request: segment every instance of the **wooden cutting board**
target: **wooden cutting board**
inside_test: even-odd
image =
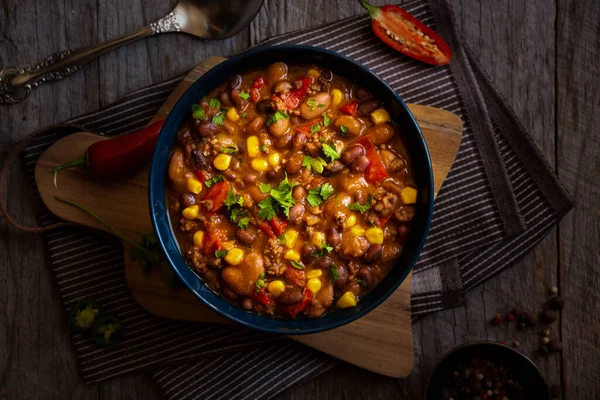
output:
[[[144,170],[134,176],[111,182],[91,181],[83,169],[70,169],[61,171],[58,177],[58,189],[54,186],[51,169],[83,154],[91,143],[107,138],[81,131],[60,140],[45,151],[38,161],[35,170],[36,183],[41,197],[48,209],[60,218],[106,231],[105,227],[75,208],[56,200],[54,196],[63,196],[86,206],[117,228],[134,237],[152,231],[148,208],[148,169]],[[411,274],[395,292],[377,308],[358,320],[336,329],[316,334],[289,337],[309,346],[366,369],[392,377],[406,377],[411,373],[413,362],[413,349],[410,308],[410,292]],[[126,277],[132,295],[141,306],[153,314],[167,318],[216,323],[230,323],[230,321],[210,311],[187,290],[170,291],[164,286],[158,268],[147,274],[129,257],[128,247],[124,245]],[[430,150],[434,171],[435,193],[437,194],[454,160],[462,139],[462,121],[455,114],[439,109],[416,105],[409,105],[423,132]],[[185,90],[204,73],[226,59],[219,57],[211,57],[195,67],[179,85],[151,121],[164,119]]]

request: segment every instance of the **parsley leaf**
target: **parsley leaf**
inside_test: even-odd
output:
[[[324,168],[327,164],[327,162],[320,157],[315,158],[308,156],[305,155],[303,159],[302,166],[317,173],[322,173]]]
[[[215,256],[216,258],[220,258],[224,257],[228,254],[228,250],[222,249],[224,250],[219,250],[215,251]]]
[[[270,116],[266,123],[267,127],[268,126],[283,119],[287,119],[291,118],[287,114],[279,110]]]
[[[323,114],[323,124],[325,127],[329,126],[332,120],[332,119],[327,116],[326,114]]]
[[[261,152],[265,153],[267,152],[267,148],[266,144],[262,144],[262,146],[260,148]]]
[[[243,118],[244,118],[248,115],[246,114],[248,113],[244,112],[243,113],[239,115]]]
[[[311,100],[307,100],[307,105],[310,106],[312,111],[314,111],[316,108],[316,100],[314,99],[309,99]]]
[[[320,249],[313,251],[311,255],[314,257],[322,257],[329,253],[333,250],[333,247],[330,245],[324,242],[323,243],[320,248]]]
[[[269,193],[272,189],[272,185],[267,183],[261,183],[259,186],[259,191],[260,189],[261,193]]]
[[[198,104],[194,104],[191,109],[193,118],[196,119],[202,120],[206,119],[206,115],[204,109]]]
[[[326,200],[333,194],[334,190],[332,186],[328,183],[326,183],[322,186],[313,188],[309,190],[307,198],[308,203],[313,207],[319,206],[321,204]]]
[[[341,158],[340,154],[338,153],[335,147],[327,144],[323,144],[322,147],[324,154],[331,159],[331,162],[333,162],[337,159]]]
[[[217,183],[222,182],[224,181],[224,177],[221,175],[217,175],[210,179],[205,181],[204,183],[207,188],[209,188],[213,185]]]
[[[245,100],[247,100],[249,97],[249,93],[245,92],[246,91],[241,91],[240,93],[240,97]]]
[[[228,210],[233,206],[238,205],[243,205],[243,200],[241,196],[237,195],[233,192],[233,189],[229,189],[227,192],[226,197],[224,204],[227,206]]]
[[[218,112],[220,113],[215,114],[212,119],[212,123],[216,125],[222,125],[224,122],[224,113],[222,112]]]
[[[267,220],[268,221],[276,217],[276,213],[273,202],[273,198],[270,196],[258,203],[259,208],[258,217],[263,220]]]
[[[261,290],[261,288],[266,287],[267,285],[264,280],[265,278],[265,274],[264,272],[260,274],[259,277],[256,282],[255,287],[257,292]]]
[[[244,217],[240,219],[239,219],[237,223],[239,228],[243,230],[245,230],[248,226],[250,222],[250,218],[248,217]]]
[[[212,108],[219,108],[221,107],[221,103],[218,99],[214,98],[211,98],[209,101],[209,107]]]
[[[320,103],[316,106],[320,108],[326,107],[325,106],[325,104],[321,103]]]
[[[271,188],[269,191],[270,196],[258,204],[260,209],[258,215],[259,218],[265,220],[272,220],[276,215],[277,209],[281,209],[286,217],[289,218],[289,209],[296,203],[292,196],[292,190],[295,185],[289,182],[287,175],[286,175],[285,179],[281,181],[276,188]],[[260,191],[265,190],[267,187],[263,185],[262,190],[259,186]]]
[[[309,132],[312,134],[320,132],[322,128],[322,125],[320,123],[316,123],[311,126]]]
[[[334,283],[340,278],[340,275],[338,270],[338,266],[335,264],[333,264],[329,271],[330,277],[331,282]]]
[[[368,210],[371,206],[372,200],[372,196],[369,196],[369,201],[364,205],[359,204],[361,203],[356,202],[349,205],[349,209],[354,211],[358,211],[362,214]]]
[[[341,134],[342,136],[346,136],[348,132],[348,127],[344,125],[342,125],[340,126]]]
[[[231,222],[236,223],[240,229],[246,229],[249,224],[250,220],[248,212],[239,208],[235,208],[231,211],[231,215],[230,218]]]
[[[234,154],[238,152],[239,150],[238,146],[235,144],[229,144],[224,147],[220,148],[220,151],[227,154]]]
[[[290,261],[291,265],[295,268],[300,270],[305,268],[306,267],[302,264],[295,261]]]

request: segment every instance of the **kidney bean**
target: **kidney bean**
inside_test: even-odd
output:
[[[363,172],[364,172],[370,163],[370,162],[369,158],[365,155],[358,158],[352,163],[351,168],[352,172],[356,173]]]
[[[235,157],[232,157],[230,165],[230,169],[234,170],[239,172],[241,166],[241,162],[239,158]]]
[[[359,203],[360,205],[364,205],[367,201],[368,199],[368,195],[364,191],[360,190],[354,194],[355,201]]]
[[[332,264],[332,260],[330,257],[326,256],[325,256],[317,259],[316,263],[316,267],[321,269],[325,269],[329,268]]]
[[[333,282],[335,287],[338,288],[342,288],[346,285],[348,278],[348,272],[345,266],[341,264],[337,264],[337,268],[339,277]]]
[[[306,243],[303,247],[301,251],[302,260],[306,263],[308,264],[312,262],[313,258],[314,258],[312,254],[316,251],[316,247],[314,245]]]
[[[375,146],[378,146],[387,142],[393,137],[395,132],[393,127],[390,124],[384,123],[382,124],[378,124],[372,127],[367,130],[366,134],[370,136]]]
[[[334,226],[330,226],[327,232],[327,241],[332,247],[336,248],[339,244],[341,240],[341,237],[339,232]]]
[[[302,164],[304,157],[305,156],[301,153],[295,153],[288,161],[286,164],[286,170],[288,174],[293,175],[297,174],[300,170],[302,168]]]
[[[304,198],[305,198],[307,193],[306,189],[302,186],[298,185],[293,188],[292,192],[292,196],[294,200],[298,203],[301,203]]]
[[[362,88],[358,88],[354,93],[355,97],[359,100],[362,101],[367,99],[371,97],[370,93],[366,90]]]
[[[268,67],[267,72],[267,79],[272,82],[277,82],[281,80],[286,78],[288,70],[287,65],[282,62],[275,62]]]
[[[363,116],[367,116],[371,114],[371,113],[379,108],[380,108],[381,104],[379,100],[375,99],[370,99],[361,102],[358,107],[358,111],[359,115]]]
[[[233,89],[238,89],[241,87],[243,80],[241,76],[239,75],[237,75],[233,77],[230,82],[230,88]]]
[[[236,180],[237,176],[237,173],[235,172],[230,168],[220,173],[229,180],[233,181]]]
[[[286,133],[278,138],[275,142],[275,147],[279,149],[285,149],[289,147],[292,142],[292,134],[290,133]]]
[[[221,128],[211,122],[207,121],[204,121],[199,124],[197,128],[200,135],[200,136],[205,137],[212,137],[221,132]]]
[[[349,165],[351,164],[358,158],[365,155],[366,153],[365,148],[358,144],[356,144],[347,148],[343,153],[341,160],[344,165]]]
[[[318,318],[322,316],[325,313],[326,309],[325,307],[319,307],[313,306],[309,308],[308,313],[308,317],[311,318]]]
[[[236,229],[235,234],[236,238],[244,244],[247,245],[251,245],[254,241],[256,236],[254,232],[248,229],[244,230],[240,229]]]
[[[243,299],[241,305],[243,309],[249,311],[253,309],[253,303],[251,299],[247,297]]]
[[[232,291],[232,290],[225,286],[223,288],[223,293],[225,296],[226,297],[231,300],[236,300],[238,297],[239,296]]]
[[[382,253],[383,246],[380,244],[372,244],[367,251],[365,255],[365,261],[368,263],[373,263],[378,260]]]
[[[282,80],[276,84],[273,90],[276,93],[285,93],[289,92],[292,88],[292,84],[288,81],[286,80]]]
[[[292,289],[288,289],[282,293],[278,298],[278,301],[282,303],[282,304],[289,305],[295,304],[301,301],[303,297],[302,292],[301,290]]]
[[[240,109],[244,109],[248,103],[248,100],[243,99],[240,95],[241,91],[238,89],[233,89],[230,93],[230,98],[239,110]]]
[[[365,128],[364,124],[356,118],[349,115],[340,115],[335,120],[335,124],[341,132],[341,126],[344,126],[348,128],[347,133],[350,136],[359,136]]]
[[[270,100],[262,100],[256,104],[256,111],[261,114],[266,114],[272,111],[271,102]]]
[[[299,222],[303,215],[305,210],[305,207],[301,204],[296,204],[290,208],[289,213],[289,221],[292,223]]]
[[[361,267],[356,275],[357,279],[362,279],[364,282],[367,288],[371,287],[373,282],[371,271],[369,267]]]
[[[201,150],[197,149],[196,149],[192,151],[191,155],[194,166],[197,169],[207,169],[208,167],[208,163],[206,159]]]
[[[253,174],[248,174],[243,177],[243,181],[247,184],[253,184],[256,182],[257,178],[257,176]]]
[[[228,93],[227,92],[223,92],[220,96],[220,100],[222,104],[223,105],[227,107],[232,107],[234,104],[231,99]]]
[[[280,137],[288,131],[290,127],[290,120],[288,119],[282,119],[276,122],[275,122],[268,126],[268,130],[270,134],[276,137]]]
[[[265,124],[265,121],[263,117],[259,116],[257,116],[249,122],[246,128],[248,135],[255,135],[259,133],[263,128]]]
[[[294,135],[293,140],[293,149],[297,151],[301,151],[305,149],[304,148],[308,139],[308,135],[307,134],[303,132],[299,132]]]
[[[262,193],[258,187],[259,186],[253,185],[255,186],[250,186],[247,191],[247,192],[251,197],[254,202],[258,203],[261,201],[266,199],[269,195],[269,193]]]
[[[269,181],[272,181],[276,179],[277,177],[277,173],[275,171],[271,170],[269,170],[268,172],[267,170],[266,176]]]
[[[196,204],[196,202],[195,198],[192,194],[188,193],[183,193],[181,196],[181,204],[183,208],[186,208],[192,205]]]
[[[315,95],[310,97],[305,101],[301,103],[300,108],[301,116],[308,120],[318,117],[329,109],[331,105],[331,97],[329,93],[325,92],[320,92]],[[309,101],[311,105],[314,100],[314,106],[309,105]],[[322,105],[319,107],[320,103]]]

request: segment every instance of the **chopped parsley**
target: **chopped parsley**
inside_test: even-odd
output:
[[[265,153],[267,152],[267,148],[266,144],[262,144],[260,148],[261,152]]]
[[[314,99],[309,99],[311,100],[307,100],[307,105],[310,106],[312,111],[314,111],[316,108],[316,100]]]
[[[342,125],[340,126],[341,134],[342,136],[346,136],[348,132],[348,127],[344,125]]]
[[[249,93],[245,92],[246,91],[241,91],[240,93],[240,97],[245,100],[247,100],[249,97]]]
[[[335,147],[324,143],[322,146],[323,151],[325,155],[331,159],[331,162],[333,162],[337,159],[341,158],[340,154],[338,153]]]
[[[320,249],[313,251],[311,255],[314,257],[322,257],[329,253],[333,250],[333,247],[330,245],[324,242],[323,242],[320,248]]]
[[[235,144],[229,144],[224,147],[220,148],[220,151],[227,154],[233,154],[238,153],[239,149],[237,145]]]
[[[279,110],[270,116],[266,123],[267,127],[268,126],[281,120],[291,118],[287,114]]]
[[[353,211],[358,211],[362,214],[368,210],[371,206],[372,200],[372,196],[369,196],[369,201],[364,205],[359,204],[361,203],[356,202],[349,205],[349,209]]]
[[[320,108],[326,107],[325,106],[325,104],[321,103],[320,103],[316,106]]]
[[[311,126],[309,132],[312,134],[320,132],[322,128],[322,125],[320,123],[316,123]]]
[[[220,113],[215,114],[212,119],[212,123],[216,125],[222,125],[224,122],[224,113],[222,112],[218,112]]]
[[[248,212],[239,208],[234,208],[231,212],[230,218],[231,222],[236,223],[240,229],[246,229],[249,224],[250,220]]]
[[[289,210],[295,203],[295,202],[292,196],[292,190],[295,185],[289,182],[287,175],[286,175],[285,179],[281,181],[276,188],[271,188],[268,195],[270,196],[258,203],[259,208],[258,217],[264,220],[270,220],[275,218],[278,210],[283,211],[284,215],[289,219]],[[266,187],[262,188],[266,190]]]
[[[331,282],[334,283],[340,278],[340,275],[338,270],[338,266],[335,264],[333,264],[329,271],[330,277]]]
[[[261,288],[266,287],[267,285],[265,282],[265,274],[264,272],[260,274],[256,282],[255,287],[257,292],[261,290]]]
[[[196,104],[194,104],[191,109],[193,118],[195,119],[204,120],[207,118],[204,110],[200,105]]]
[[[365,280],[361,279],[356,279],[356,282],[360,284],[359,285],[365,288],[367,287],[367,284]]]
[[[308,156],[305,155],[303,159],[302,166],[307,168],[308,169],[320,174],[322,173],[324,168],[327,164],[327,162],[320,157],[315,158]]]
[[[243,205],[243,200],[241,196],[237,195],[233,192],[233,189],[229,189],[227,192],[225,201],[224,202],[228,209],[229,210],[234,206],[238,205],[241,206]]]
[[[224,177],[221,175],[217,175],[210,179],[205,181],[204,183],[207,188],[209,188],[213,185],[217,183],[222,182],[224,181]]]
[[[334,188],[328,183],[326,183],[322,186],[313,188],[309,190],[307,198],[308,203],[313,207],[319,206],[321,204],[330,197],[334,192]]]
[[[219,250],[215,251],[215,256],[216,258],[220,258],[224,257],[228,254],[228,250],[222,249],[224,250]]]
[[[306,267],[302,264],[295,261],[290,261],[291,265],[295,268],[300,270],[305,268]]]
[[[212,108],[219,108],[221,107],[221,103],[218,99],[214,98],[211,98],[209,101],[209,107]]]
[[[323,124],[325,127],[329,126],[332,120],[325,114],[323,114]]]
[[[239,115],[243,118],[244,118],[248,115],[246,114],[248,113],[244,112],[243,113]]]
[[[267,183],[261,183],[259,186],[259,191],[260,189],[261,193],[269,193],[272,189],[272,185]]]
[[[276,206],[273,202],[273,198],[270,196],[258,203],[259,209],[258,216],[260,219],[269,221],[276,217],[276,212],[275,208]]]

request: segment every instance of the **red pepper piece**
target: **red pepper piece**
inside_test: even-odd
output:
[[[303,299],[299,303],[291,305],[280,305],[280,309],[294,319],[300,312],[304,311],[311,302],[314,296],[311,290],[306,287],[303,292]]]
[[[276,236],[278,236],[282,234],[284,230],[287,226],[287,223],[279,218],[280,217],[275,217],[269,221],[269,224],[273,231]]]
[[[203,200],[208,200],[212,201],[212,209],[205,211],[206,215],[211,215],[220,209],[223,205],[227,195],[227,192],[230,188],[230,183],[226,181],[220,182],[213,185],[209,188],[204,197]]]
[[[253,103],[257,103],[260,99],[260,93],[261,89],[265,86],[266,82],[264,78],[260,76],[256,78],[255,79],[252,84],[252,88],[250,92],[250,99]]]
[[[378,217],[378,225],[379,227],[383,227],[387,221],[391,218],[391,215],[389,215],[385,217]]]
[[[376,7],[371,5],[365,0],[358,0],[361,4],[369,13],[372,19],[372,29],[377,36],[386,44],[396,50],[408,56],[433,65],[443,65],[447,64],[451,61],[452,55],[451,49],[445,41],[436,33],[430,28],[414,17],[405,10],[395,5],[386,5],[382,7]]]
[[[297,269],[290,265],[287,268],[284,276],[288,282],[297,286],[302,287],[306,286],[306,276],[304,271]]]
[[[254,300],[261,304],[265,306],[269,306],[275,304],[275,298],[270,292],[269,294],[263,286],[261,289],[255,292],[252,296],[253,300]]]
[[[303,133],[310,134],[310,129],[313,125],[318,124],[322,122],[322,118],[316,118],[306,123],[295,127],[295,131],[298,133],[302,132]],[[323,129],[323,125],[321,123],[319,132]]]
[[[266,221],[262,221],[259,223],[259,227],[269,238],[273,239],[277,237],[270,226]]]
[[[361,144],[365,149],[366,155],[370,162],[365,171],[365,179],[370,183],[376,183],[384,180],[388,178],[389,176],[381,158],[369,136],[364,136],[353,143]]]
[[[105,179],[120,177],[136,172],[146,165],[151,160],[156,143],[161,129],[164,123],[164,119],[153,123],[141,130],[111,139],[98,141],[89,146],[84,155],[80,158],[73,160],[68,163],[53,169],[54,174],[63,169],[77,166],[81,166],[87,169],[92,178]]]
[[[218,236],[208,228],[203,241],[202,253],[207,257],[215,257],[215,252],[222,249],[222,244]]]
[[[313,79],[309,77],[305,77],[300,80],[301,84],[300,88],[296,88],[292,89],[288,95],[285,100],[285,104],[288,109],[293,109],[297,108],[301,101],[304,97],[313,81]]]
[[[358,103],[356,102],[352,102],[340,107],[340,111],[352,116],[356,116],[358,105]]]
[[[204,183],[208,178],[208,177],[205,171],[201,170],[196,170],[195,169],[194,174],[198,180],[202,183]]]

